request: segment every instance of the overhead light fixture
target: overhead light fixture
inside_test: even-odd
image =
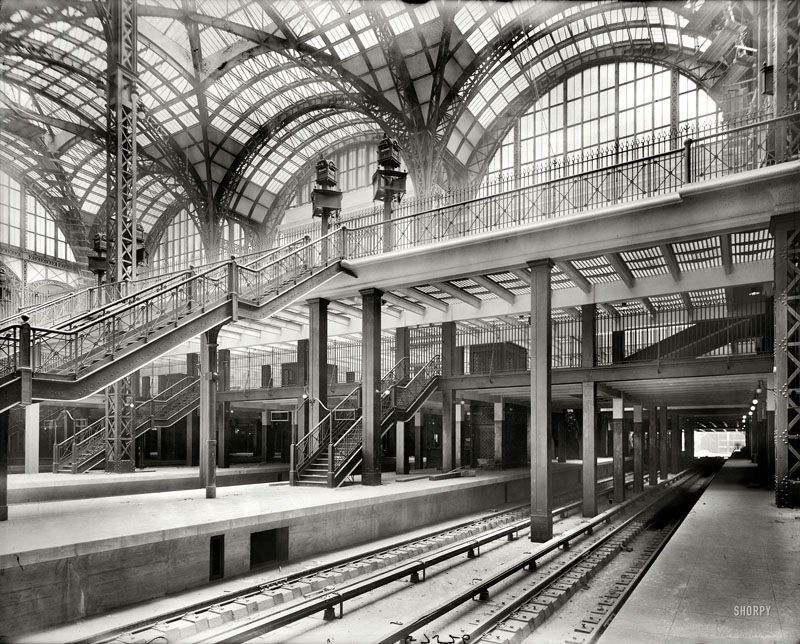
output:
[[[748,412],[748,415],[751,416],[753,415],[753,411],[752,410]]]
[[[753,406],[758,404],[758,400],[759,399],[755,398],[752,401]]]

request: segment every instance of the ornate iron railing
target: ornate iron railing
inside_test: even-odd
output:
[[[105,418],[101,418],[88,425],[63,441],[53,445],[53,471],[55,472],[71,463],[72,473],[76,472],[80,461],[81,455],[103,449],[103,439],[105,423]]]
[[[393,397],[395,407],[400,410],[405,411],[415,402],[418,397],[431,382],[435,378],[441,375],[441,357],[437,355],[424,365],[418,369],[409,382],[405,384],[399,384],[394,387]]]
[[[360,407],[360,386],[353,390],[341,401],[313,428],[303,437],[298,440],[295,446],[295,467],[297,472],[301,472],[315,456],[333,440],[335,441],[344,429],[354,422],[358,416],[358,411]]]

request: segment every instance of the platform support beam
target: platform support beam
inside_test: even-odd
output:
[[[582,487],[583,491],[582,500],[582,512],[584,517],[594,517],[597,513],[597,455],[596,448],[597,426],[597,384],[593,382],[583,382],[582,387]]]
[[[39,472],[39,464],[40,452],[39,448],[40,440],[40,403],[34,403],[24,407],[25,413],[25,446],[24,469],[25,474],[35,474]]]
[[[673,411],[670,435],[671,445],[671,449],[670,472],[677,473],[682,469],[681,460],[682,442],[681,417],[677,411]]]
[[[9,410],[0,412],[0,521],[8,521],[8,452],[9,430]]]
[[[376,486],[381,484],[381,390],[381,356],[380,352],[381,340],[381,303],[382,291],[375,289],[365,289],[360,291],[362,299],[363,322],[362,345],[362,403],[363,407],[362,478],[362,485]]]
[[[668,410],[666,406],[659,407],[659,430],[658,434],[659,448],[659,465],[660,479],[663,481],[668,479]]]
[[[216,457],[218,426],[217,401],[218,369],[218,336],[221,325],[201,334],[200,351],[200,392],[199,415],[200,420],[199,453],[199,471],[200,487],[206,487],[206,498],[214,498],[216,494]]]
[[[658,484],[658,463],[659,459],[658,444],[659,427],[658,408],[653,406],[648,412],[648,485],[653,486]]]
[[[532,417],[531,430],[531,523],[530,540],[536,542],[545,542],[553,537],[552,511],[551,462],[548,447],[551,431],[551,285],[551,271],[553,263],[550,259],[527,263],[531,273],[530,316],[530,357],[531,385],[530,389]]]
[[[309,393],[312,403],[309,407],[310,416],[309,421],[310,428],[316,427],[328,414],[327,408],[328,396],[327,374],[328,314],[329,301],[322,298],[314,298],[307,301],[309,309],[309,350],[308,371]]]
[[[624,424],[624,398],[620,395],[612,397],[612,430],[613,434],[612,438],[613,448],[613,497],[614,503],[622,503],[625,498],[624,447],[625,439]]]
[[[643,408],[641,404],[633,404],[633,492],[636,493],[642,492],[644,488],[644,441],[643,418]]]

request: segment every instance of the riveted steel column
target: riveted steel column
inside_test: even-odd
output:
[[[775,239],[775,399],[775,471],[776,503],[777,507],[794,507],[800,505],[800,215],[790,214],[772,218],[770,229]]]
[[[633,493],[643,492],[644,487],[644,442],[643,419],[643,409],[641,404],[634,404],[633,409],[633,472],[634,476],[633,481]]]
[[[659,464],[660,478],[662,481],[668,479],[668,410],[666,406],[662,406],[659,410],[659,431],[658,435],[659,447]]]
[[[658,407],[652,407],[648,411],[648,484],[653,486],[658,484],[658,466],[659,454],[658,449],[659,421]]]
[[[108,0],[107,107],[107,194],[113,216],[106,221],[106,230],[109,282],[121,284],[135,279],[136,247],[137,121],[137,27],[136,4],[135,0]],[[112,472],[132,472],[134,468],[134,400],[130,377],[125,377],[106,389],[106,470]],[[118,288],[110,296],[115,299],[125,294]]]
[[[362,469],[362,485],[381,485],[381,406],[380,402],[381,372],[381,301],[382,291],[375,289],[361,290],[363,318],[362,346],[362,402],[363,406],[362,437],[363,462]]]
[[[218,364],[217,343],[220,326],[201,334],[200,362],[199,453],[199,474],[201,487],[206,487],[208,499],[215,497],[216,456],[218,424],[217,403],[216,399],[218,379]]]
[[[8,452],[9,430],[9,410],[0,412],[0,521],[8,521]]]
[[[308,299],[309,313],[309,359],[308,363],[309,393],[311,399],[309,424],[311,428],[316,427],[320,421],[328,415],[327,406],[328,377],[327,370],[328,317],[327,315],[329,301],[321,298]]]
[[[675,473],[679,472],[682,468],[681,459],[682,440],[681,423],[681,419],[677,411],[673,411],[671,418],[672,420],[670,433],[671,449],[670,472]]]
[[[549,259],[528,263],[531,273],[530,325],[531,415],[531,541],[542,542],[551,539],[553,535],[552,512],[551,461],[548,451],[548,442],[551,430],[551,396],[550,377],[552,348],[551,343],[551,271],[553,263]]]
[[[612,401],[613,454],[613,499],[615,503],[620,503],[624,501],[625,497],[624,449],[625,434],[623,425],[624,417],[624,400],[622,396],[613,396]]]
[[[583,382],[582,387],[582,399],[583,403],[582,418],[582,480],[583,496],[582,511],[584,517],[594,517],[597,513],[597,500],[596,496],[597,474],[597,465],[596,444],[597,428],[596,424],[597,416],[596,412],[597,402],[597,384],[593,382]]]

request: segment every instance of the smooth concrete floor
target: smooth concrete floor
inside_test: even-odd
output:
[[[800,644],[800,509],[778,509],[771,488],[750,488],[746,485],[755,478],[755,466],[747,459],[732,459],[727,461],[601,638],[599,644],[740,644],[751,643]]]
[[[386,500],[395,495],[422,494],[426,492],[462,487],[466,490],[489,481],[518,480],[531,475],[527,467],[500,471],[478,471],[477,476],[435,481],[424,479],[399,482],[396,475],[383,473],[381,486],[351,485],[336,489],[309,487],[291,487],[286,484],[259,484],[217,488],[217,498],[207,499],[204,489],[182,490],[167,492],[52,502],[9,505],[9,520],[0,524],[0,561],[5,566],[9,557],[17,557],[20,565],[48,559],[54,555],[60,557],[131,546],[194,534],[198,525],[223,529],[235,527],[245,518],[267,514],[293,514],[323,505],[374,502]]]

